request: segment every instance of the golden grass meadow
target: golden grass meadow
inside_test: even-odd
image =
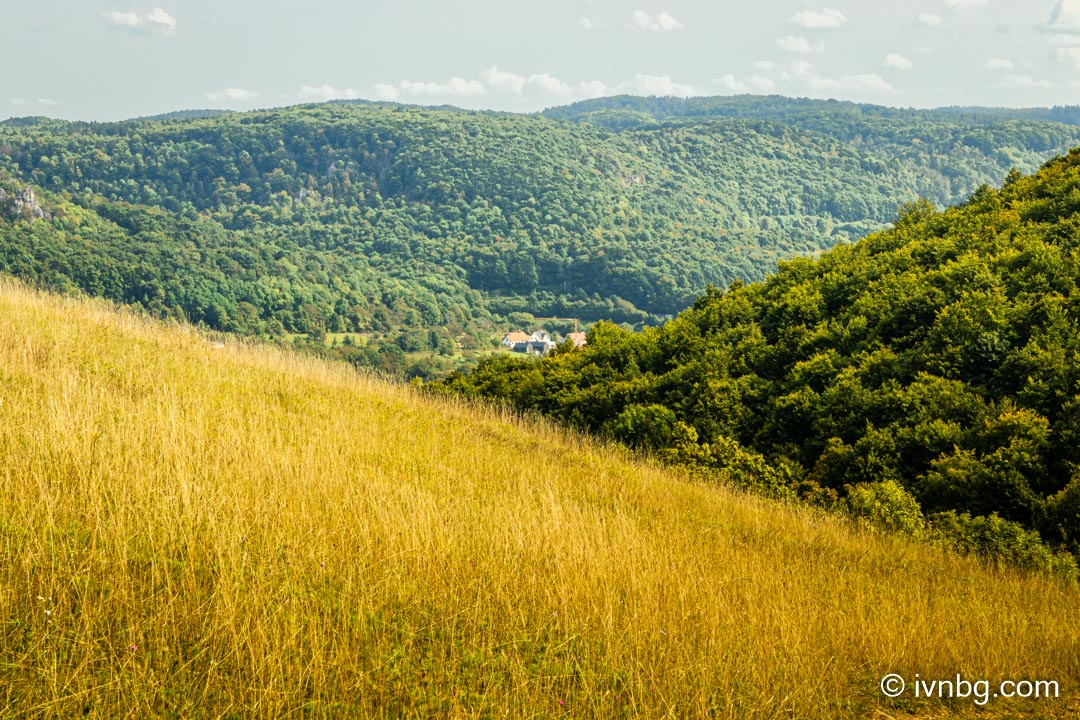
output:
[[[309,717],[322,718],[820,718],[993,717],[1074,718],[1080,715],[1080,590],[1052,578],[992,567],[914,542],[859,529],[846,520],[708,485],[543,423],[441,399],[270,348],[212,344],[192,329],[161,325],[98,303],[46,296],[7,282],[0,284],[0,717],[185,718]],[[878,683],[893,671],[907,678],[1046,679],[1060,683],[1060,698],[1035,700],[884,698]]]

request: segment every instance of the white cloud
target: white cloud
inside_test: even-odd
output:
[[[398,87],[401,94],[416,97],[474,97],[487,95],[487,89],[479,80],[466,80],[460,77],[453,77],[444,83],[402,81]]]
[[[994,85],[995,88],[1008,89],[1046,89],[1050,87],[1050,83],[1044,80],[1038,80],[1028,75],[1020,74],[1012,74],[1007,76],[1002,80]]]
[[[20,107],[36,106],[44,108],[51,108],[60,106],[63,103],[51,98],[41,98],[31,99],[19,97],[11,100],[11,104]]]
[[[721,90],[731,93],[747,93],[748,87],[744,82],[737,80],[733,74],[726,74],[712,81],[712,84]]]
[[[608,87],[602,81],[585,81],[574,84],[570,84],[551,74],[545,73],[534,74],[522,79],[524,83],[524,89],[522,94],[529,96],[539,93],[541,96],[559,98],[590,98],[602,96],[608,93]]]
[[[928,27],[940,27],[943,23],[943,19],[939,16],[935,14],[927,12],[918,14],[917,21],[921,24]]]
[[[995,58],[986,62],[985,68],[991,70],[1012,70],[1014,67],[1014,63],[1006,59]]]
[[[156,26],[156,29],[163,34],[170,35],[174,34],[176,29],[177,22],[170,14],[160,7],[156,7],[152,12],[145,17],[145,21],[150,24]]]
[[[831,29],[843,27],[848,21],[845,15],[838,10],[826,8],[821,10],[808,10],[796,13],[789,18],[789,22],[808,29]]]
[[[512,97],[519,100],[560,100],[593,98],[609,94],[609,88],[602,82],[594,80],[570,84],[547,72],[532,74],[527,76],[502,70],[493,65],[480,73],[479,79],[451,78],[445,82],[419,82],[406,80],[396,84],[380,83],[373,86],[369,95],[377,100],[394,102],[418,99],[434,99],[453,102],[484,97],[494,94]],[[325,90],[309,88],[308,96],[323,99],[344,96],[338,91],[324,86]]]
[[[869,93],[875,95],[895,93],[895,88],[880,76],[873,73],[852,74],[834,78],[819,75],[811,63],[800,59],[791,63],[788,70],[781,75],[784,80],[795,82],[818,94],[852,93],[857,94]]]
[[[830,79],[822,79],[822,87],[830,86],[835,83],[839,90],[856,91],[865,90],[883,93],[895,93],[895,88],[880,76],[873,73],[864,73],[866,74],[845,75],[834,81]]]
[[[609,90],[603,82],[599,81],[586,81],[578,84],[577,87],[579,96],[586,98],[600,97],[608,94]]]
[[[372,87],[373,94],[376,100],[391,102],[396,102],[399,98],[399,94],[397,88],[392,85],[384,83],[378,83]]]
[[[661,12],[655,17],[641,10],[635,10],[631,17],[630,23],[632,28],[639,31],[660,32],[664,32],[685,29],[685,25],[666,12]]]
[[[657,22],[662,30],[667,31],[685,29],[685,24],[677,20],[666,12],[661,12],[657,17]]]
[[[727,74],[712,81],[711,85],[715,87],[721,92],[730,94],[763,93],[773,92],[776,88],[776,82],[767,76],[755,75],[745,80],[739,80],[732,74]]]
[[[897,53],[889,53],[886,57],[883,64],[887,67],[895,69],[908,70],[912,68],[914,64],[909,58]]]
[[[639,94],[650,96],[667,96],[686,97],[700,94],[692,86],[675,82],[667,75],[660,76],[644,74],[639,74],[633,80],[619,84],[616,89],[618,92]]]
[[[297,95],[298,98],[307,102],[321,102],[339,99],[357,99],[361,96],[354,90],[349,88],[339,89],[329,85],[314,86],[306,85],[302,86]]]
[[[763,72],[767,72],[771,71],[776,68],[776,63],[769,61],[757,61],[753,63],[753,67],[757,70]]]
[[[250,102],[256,100],[259,96],[257,92],[252,91],[239,88],[228,88],[221,91],[209,93],[204,97],[210,100],[217,101]]]
[[[1055,59],[1059,64],[1069,65],[1080,71],[1080,47],[1065,47],[1063,48],[1057,48],[1055,52]]]
[[[130,28],[136,28],[142,24],[142,20],[135,12],[110,11],[102,14],[110,23],[119,27]]]
[[[776,46],[785,52],[801,54],[820,53],[824,51],[824,43],[819,41],[813,44],[804,37],[788,35],[775,41]]]
[[[1074,42],[1080,45],[1080,0],[1059,0],[1052,10],[1049,19],[1044,25],[1038,26],[1040,31],[1060,36],[1067,42]]]
[[[799,77],[811,74],[814,70],[813,64],[805,60],[800,59],[792,62],[789,66],[789,71],[782,72],[781,77],[786,80],[792,79],[792,75]]]
[[[988,4],[988,0],[945,0],[945,4],[951,8],[962,9],[980,7]]]
[[[527,81],[531,87],[535,87],[545,94],[559,96],[568,96],[574,93],[573,87],[554,76],[548,73],[530,75]]]
[[[174,35],[177,27],[177,22],[173,16],[161,7],[155,7],[151,12],[144,15],[140,15],[133,11],[108,11],[101,13],[101,17],[114,27],[137,33],[148,32],[169,36]]]
[[[773,93],[776,89],[776,82],[772,79],[766,76],[754,75],[748,81],[748,83],[753,90],[763,93]]]
[[[581,17],[578,21],[578,26],[582,29],[587,30],[594,30],[602,28],[604,24],[601,20],[587,17]]]
[[[500,92],[505,92],[517,95],[521,95],[525,87],[527,80],[525,77],[509,72],[500,71],[497,66],[493,66],[481,72],[481,80],[489,89]]]

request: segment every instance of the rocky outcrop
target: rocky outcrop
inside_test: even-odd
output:
[[[49,215],[40,205],[37,201],[33,189],[28,186],[11,195],[0,187],[0,213],[13,220],[17,219],[34,220],[49,219]]]

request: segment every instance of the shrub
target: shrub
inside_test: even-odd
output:
[[[925,523],[919,504],[916,499],[897,482],[892,480],[845,486],[848,492],[846,500],[849,513],[863,524],[885,530],[916,536],[923,532]]]
[[[947,546],[963,553],[970,553],[994,562],[1004,561],[1022,568],[1047,572],[1070,578],[1078,578],[1078,569],[1075,559],[1067,553],[1054,553],[1042,540],[1038,533],[1024,529],[1020,524],[1002,518],[995,514],[973,517],[967,513],[958,514],[954,510],[931,515],[930,524],[934,535]]]
[[[1052,542],[1058,542],[1074,551],[1080,550],[1080,474],[1072,479],[1066,487],[1056,494],[1046,499],[1043,505],[1043,521],[1041,525],[1044,535]]]
[[[611,434],[618,440],[634,447],[649,450],[657,450],[671,447],[675,444],[677,417],[672,410],[661,405],[652,404],[647,406],[632,405],[623,410],[614,420],[611,425]]]

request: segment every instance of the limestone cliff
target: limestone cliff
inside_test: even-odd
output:
[[[0,187],[0,213],[12,220],[19,219],[32,220],[49,219],[49,214],[38,203],[33,189],[28,186],[11,194]]]

